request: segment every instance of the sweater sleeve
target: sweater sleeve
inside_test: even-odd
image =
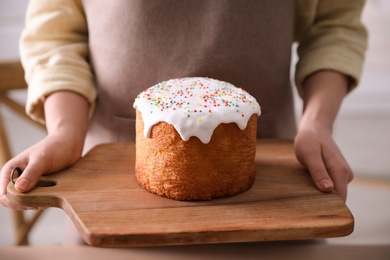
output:
[[[81,2],[77,0],[30,0],[27,11],[26,18],[26,26],[22,33],[20,40],[20,50],[21,60],[25,70],[26,80],[28,84],[28,94],[26,108],[26,113],[33,119],[44,124],[45,122],[44,109],[44,102],[46,97],[52,93],[58,91],[72,91],[81,95],[87,99],[90,104],[90,113],[91,115],[95,105],[96,93],[93,76],[88,60],[88,32],[87,25]]]
[[[331,0],[306,1],[298,0],[295,39],[298,43],[297,53],[299,58],[296,65],[295,76],[295,82],[298,89],[298,93],[302,96],[302,86],[306,78],[311,74],[317,71],[327,69],[337,71],[349,77],[350,79],[350,90],[359,84],[360,76],[362,71],[365,51],[367,47],[367,31],[360,21],[361,14],[364,6],[364,0],[345,1]]]

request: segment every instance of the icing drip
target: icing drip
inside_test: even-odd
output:
[[[188,141],[191,136],[197,137],[205,144],[209,142],[214,131],[217,126],[222,123],[236,123],[242,131],[246,128],[249,118],[254,114],[261,115],[261,109],[255,98],[241,88],[238,88],[229,83],[209,78],[195,77],[175,79],[162,82],[147,89],[139,94],[135,100],[133,107],[138,109],[142,113],[144,124],[144,131],[145,137],[149,137],[152,127],[159,122],[165,122],[173,125],[184,141]]]

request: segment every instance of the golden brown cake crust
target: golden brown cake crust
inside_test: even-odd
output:
[[[137,109],[136,128],[136,164],[135,169],[137,180],[141,186],[150,192],[176,200],[208,200],[220,197],[234,195],[248,190],[254,182],[256,171],[255,159],[256,147],[256,131],[257,115],[251,115],[246,128],[242,131],[235,123],[225,124],[220,124],[215,130],[209,144],[204,144],[197,137],[192,137],[187,141],[183,141],[173,126],[165,122],[161,122],[153,126],[149,138],[144,137],[144,125],[141,113]]]

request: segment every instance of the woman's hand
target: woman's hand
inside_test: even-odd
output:
[[[334,122],[343,99],[347,92],[348,86],[348,79],[340,73],[332,71],[320,71],[309,77],[305,82],[303,88],[304,94],[303,98],[304,102],[304,109],[303,114],[295,141],[295,152],[298,160],[308,169],[317,188],[322,191],[329,192],[335,189],[341,198],[346,202],[347,194],[347,185],[353,179],[353,175],[352,171],[335,142],[332,136],[332,130]]]
[[[301,127],[295,139],[295,152],[298,160],[308,169],[317,188],[324,192],[331,192],[334,188],[341,198],[346,202],[347,194],[347,187],[349,182],[353,179],[353,175],[352,171],[332,137],[331,131],[320,126],[311,125],[307,126],[301,126]]]
[[[88,123],[88,103],[84,98],[75,93],[69,92],[57,92],[49,96],[45,102],[45,115],[48,134],[44,139],[27,149],[6,163],[0,171],[0,204],[17,210],[32,209],[28,207],[18,206],[9,201],[6,195],[8,183],[10,182],[10,173],[14,167],[18,167],[23,170],[23,174],[18,179],[15,184],[15,189],[21,192],[26,192],[35,187],[41,175],[50,173],[64,169],[74,164],[81,156]]]
[[[82,150],[78,146],[80,145],[74,145],[68,136],[51,136],[49,135],[36,144],[27,149],[17,156],[6,163],[1,170],[0,174],[1,178],[0,187],[0,203],[5,206],[19,210],[30,209],[29,207],[17,206],[10,202],[6,196],[6,192],[7,186],[10,181],[10,173],[14,167],[18,167],[22,169],[23,173],[20,178],[18,178],[15,184],[15,189],[20,192],[26,192],[35,187],[41,175],[51,173],[68,167],[76,162],[80,158]]]

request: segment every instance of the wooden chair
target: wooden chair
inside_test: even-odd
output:
[[[31,120],[25,113],[24,105],[22,105],[15,101],[8,95],[10,91],[21,89],[26,89],[27,85],[24,79],[24,71],[20,61],[12,61],[10,62],[0,62],[0,109],[2,105],[6,106],[19,115],[43,128],[44,126]],[[28,245],[28,235],[32,228],[43,212],[42,210],[35,212],[31,218],[27,219],[24,211],[12,210],[14,224],[16,236],[16,245]],[[7,135],[5,127],[5,123],[0,110],[0,160],[1,166],[10,159],[12,158],[12,155],[10,145],[10,140]]]

